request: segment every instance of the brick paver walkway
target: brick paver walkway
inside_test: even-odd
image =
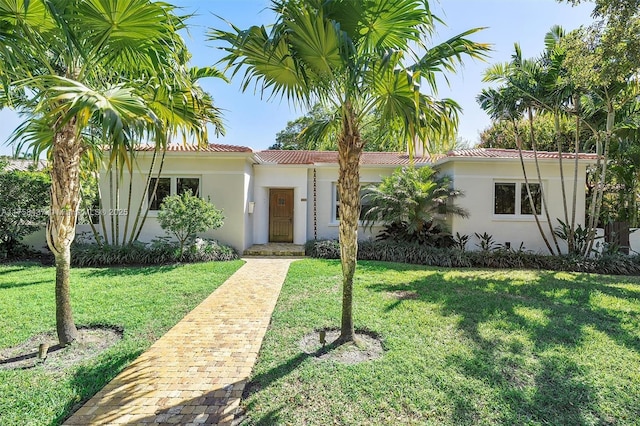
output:
[[[208,424],[231,425],[238,407],[245,384],[250,375],[286,274],[292,259],[250,259],[247,263],[98,393],[65,422],[66,425],[108,425],[112,424],[143,425],[191,425]]]

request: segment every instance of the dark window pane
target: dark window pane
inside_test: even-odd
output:
[[[181,195],[189,190],[190,190],[192,195],[198,197],[200,196],[199,192],[200,182],[200,178],[177,178],[176,185],[177,195]]]
[[[534,184],[530,183],[529,187],[536,211],[536,214],[541,214],[541,209],[542,195],[541,188],[539,184]],[[521,186],[521,214],[526,215],[532,215],[533,213],[527,192],[526,185],[523,183]]]
[[[150,210],[159,210],[161,204],[164,200],[164,198],[170,195],[170,178],[151,178],[148,191],[148,199],[150,206]],[[157,180],[158,182],[155,198],[153,192]]]
[[[338,188],[336,183],[335,190],[335,195],[336,199],[335,206],[335,220],[339,220],[340,218],[340,198]]]
[[[515,214],[516,188],[516,183],[495,183],[495,193],[494,214]]]

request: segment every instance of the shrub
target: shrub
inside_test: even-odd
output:
[[[216,241],[197,238],[191,243],[181,248],[179,243],[166,241],[165,239],[156,240],[148,244],[137,242],[123,246],[101,245],[86,243],[74,243],[72,247],[72,262],[74,266],[87,267],[123,265],[149,265],[170,264],[180,262],[193,263],[197,262],[238,260],[238,254],[233,248],[223,245]]]
[[[36,231],[46,225],[49,202],[50,179],[47,173],[34,171],[16,171],[6,172],[2,170],[4,166],[0,163],[0,256],[7,258],[21,257],[26,249],[20,242],[22,238]]]
[[[553,256],[530,252],[523,249],[513,250],[501,247],[490,250],[472,251],[466,251],[458,247],[441,248],[425,246],[415,243],[388,241],[364,241],[359,243],[358,259],[417,264],[442,267],[473,267],[511,269],[535,269],[623,275],[640,275],[640,255],[629,256],[619,253],[606,253],[594,258],[588,258],[572,255]],[[327,259],[338,259],[340,255],[338,240],[313,240],[306,243],[306,252],[308,256]]]
[[[195,240],[197,233],[218,228],[223,225],[224,218],[221,210],[216,209],[210,202],[201,199],[191,194],[190,189],[180,195],[166,197],[161,205],[158,215],[158,220],[162,228],[171,233],[177,238],[179,245],[179,252],[181,256],[184,254],[185,245],[192,244]]]
[[[366,188],[366,193],[363,198],[364,204],[362,215],[365,225],[370,227],[377,223],[385,224],[384,230],[377,239],[412,242],[439,247],[448,247],[453,245],[453,239],[447,231],[447,215],[454,215],[467,218],[468,212],[454,204],[455,199],[463,195],[461,191],[453,189],[450,177],[446,176],[439,177],[434,169],[427,166],[419,168],[407,167],[395,170],[391,176],[384,177],[379,185],[373,185]]]

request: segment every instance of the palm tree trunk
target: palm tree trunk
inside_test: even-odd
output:
[[[70,246],[75,236],[77,214],[80,197],[80,184],[79,180],[80,168],[81,146],[76,133],[75,121],[71,120],[55,134],[52,148],[53,164],[51,172],[51,204],[50,217],[47,227],[47,242],[54,255],[56,264],[56,284],[55,288],[56,302],[56,326],[58,338],[61,345],[66,345],[76,340],[78,332],[73,319],[70,297],[70,289],[69,276],[71,255]]]
[[[538,180],[538,182],[542,197],[542,208],[544,212],[552,239],[558,254],[562,254],[553,228],[548,209],[548,205],[546,197],[546,193],[543,186],[537,153],[537,147],[533,125],[533,115],[532,108],[528,107],[528,113],[530,134],[535,166]],[[528,197],[531,198],[530,192],[527,183]]]
[[[562,198],[563,202],[564,216],[564,223],[568,224],[569,222],[568,206],[567,201],[563,163],[563,149],[562,142],[560,136],[559,111],[555,109],[553,113],[554,117],[554,127],[556,142],[558,150],[559,167],[560,175]]]
[[[98,173],[98,178],[96,190],[97,190],[98,202],[98,206],[100,217],[100,222],[104,240],[104,244],[109,245],[109,238],[107,229],[106,224],[106,218],[104,210],[104,206],[100,183],[99,178],[100,175]]]
[[[534,217],[538,230],[545,244],[551,255],[554,255],[554,252],[548,240],[540,222],[535,204],[531,195],[528,176],[527,174],[523,156],[522,151],[522,142],[520,134],[517,125],[515,118],[513,121],[514,131],[516,138],[516,145],[518,149],[519,157],[527,191],[527,197],[529,201]]]
[[[109,166],[109,183],[110,203],[109,208],[113,209],[115,204],[114,199],[114,195],[113,170],[113,166],[111,163]],[[111,228],[110,230],[111,232],[111,240],[112,244],[116,245],[115,228],[115,219],[112,213],[109,215]]]
[[[138,224],[144,203],[146,198],[148,194],[148,190],[150,183],[157,156],[158,148],[154,149],[154,150],[146,180],[145,186],[141,197],[132,227],[131,233],[128,237],[128,244],[132,244],[137,234]],[[133,176],[130,177],[133,179]]]
[[[159,181],[162,171],[166,155],[166,147],[163,147],[163,149],[160,163],[156,181],[151,196],[152,200],[156,194]],[[150,208],[150,204],[148,201],[147,204],[144,215],[143,214],[142,220],[137,230],[135,235],[134,240],[138,240],[147,218]],[[142,201],[144,203],[144,197]]]
[[[353,318],[353,279],[356,269],[358,245],[358,223],[360,211],[360,188],[359,163],[362,150],[362,144],[359,131],[351,105],[347,102],[345,106],[345,111],[343,116],[342,133],[338,141],[339,159],[339,171],[338,188],[340,200],[340,220],[339,231],[341,255],[341,262],[343,274],[343,292],[342,305],[341,332],[338,342],[342,343],[355,341],[355,332]]]
[[[578,161],[580,146],[580,96],[575,94],[574,98],[576,118],[576,131],[574,145],[574,179],[573,186],[572,211],[571,224],[569,228],[569,252],[574,254],[577,250],[575,244],[576,211],[578,184],[578,171],[579,161]]]
[[[132,194],[133,186],[133,174],[134,152],[133,147],[129,152],[131,157],[128,165],[129,177],[128,190],[127,203],[126,214],[126,218],[123,233],[122,244],[125,245],[127,240],[128,234],[129,222],[131,214]]]
[[[120,243],[120,218],[118,214],[120,207],[120,183],[122,178],[122,174],[120,169],[119,160],[119,156],[116,156],[115,161],[116,174],[115,183],[115,210],[113,205],[110,207],[113,209],[110,213],[115,221],[115,238],[114,245],[119,247]]]
[[[596,229],[602,204],[605,184],[610,143],[615,122],[615,110],[611,101],[609,101],[607,115],[606,130],[603,153],[603,157],[601,165],[601,172],[599,182],[595,192],[596,198],[595,207],[593,211],[592,226],[589,230],[588,241],[588,247],[585,255],[588,255],[592,251],[596,234]]]
[[[87,205],[85,195],[82,189],[82,186],[80,186],[81,204],[82,204],[92,232],[92,234],[97,245],[101,247],[102,243],[100,240],[100,236],[98,231],[95,225],[94,226],[92,215],[93,205]]]

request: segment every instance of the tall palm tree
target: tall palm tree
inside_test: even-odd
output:
[[[347,0],[272,0],[271,9],[277,14],[276,22],[270,28],[254,26],[244,30],[231,25],[231,31],[213,30],[210,37],[222,43],[228,54],[223,61],[236,73],[243,69],[243,90],[253,83],[272,97],[281,97],[308,107],[318,101],[335,112],[340,124],[337,143],[339,155],[338,191],[341,202],[341,214],[339,231],[343,277],[342,313],[340,343],[355,340],[352,310],[352,285],[356,266],[358,221],[360,210],[359,160],[366,141],[361,137],[367,114],[377,110],[379,120],[401,125],[410,150],[415,139],[423,140],[426,135],[452,135],[457,123],[458,105],[449,99],[441,100],[421,92],[422,83],[436,95],[436,74],[455,70],[463,55],[480,58],[489,48],[465,38],[479,29],[472,29],[436,46],[429,46],[429,40],[438,19],[432,15],[427,0],[374,0],[363,2]]]
[[[525,105],[522,100],[523,94],[519,89],[508,85],[503,85],[497,89],[493,88],[483,89],[476,99],[484,111],[495,121],[503,121],[511,123],[513,127],[522,170],[531,210],[534,214],[534,219],[539,232],[549,252],[553,254],[553,249],[543,229],[530,193],[529,186],[529,180],[522,152],[522,140],[520,130],[518,124],[524,113]],[[496,65],[492,69],[496,72]]]
[[[538,160],[536,138],[534,128],[534,114],[542,110],[541,104],[545,89],[543,85],[543,70],[538,60],[532,59],[523,59],[520,47],[516,42],[514,46],[514,53],[510,62],[491,66],[485,72],[483,80],[487,82],[499,82],[510,91],[518,95],[519,106],[525,111],[529,125],[529,133],[538,183],[543,201],[542,207],[555,249],[555,253],[551,246],[547,245],[551,254],[561,253],[550,216]],[[525,170],[521,147],[518,143],[519,153],[524,175],[528,198],[542,237],[547,243],[546,237],[539,224],[536,210],[533,205],[533,200]]]
[[[194,83],[195,79],[186,66],[189,55],[178,31],[184,27],[183,19],[175,14],[173,7],[165,3],[143,0],[0,0],[0,78],[2,85],[0,105],[16,108],[27,118],[15,136],[38,153],[47,150],[52,163],[51,210],[46,236],[56,262],[56,318],[58,338],[61,344],[68,344],[77,338],[77,330],[73,318],[69,291],[70,245],[75,235],[77,214],[80,197],[80,165],[83,156],[108,144],[113,155],[124,152],[138,140],[152,140],[161,145],[166,144],[168,137],[179,134],[201,141],[207,140],[206,122],[217,122],[218,112],[207,97]]]

